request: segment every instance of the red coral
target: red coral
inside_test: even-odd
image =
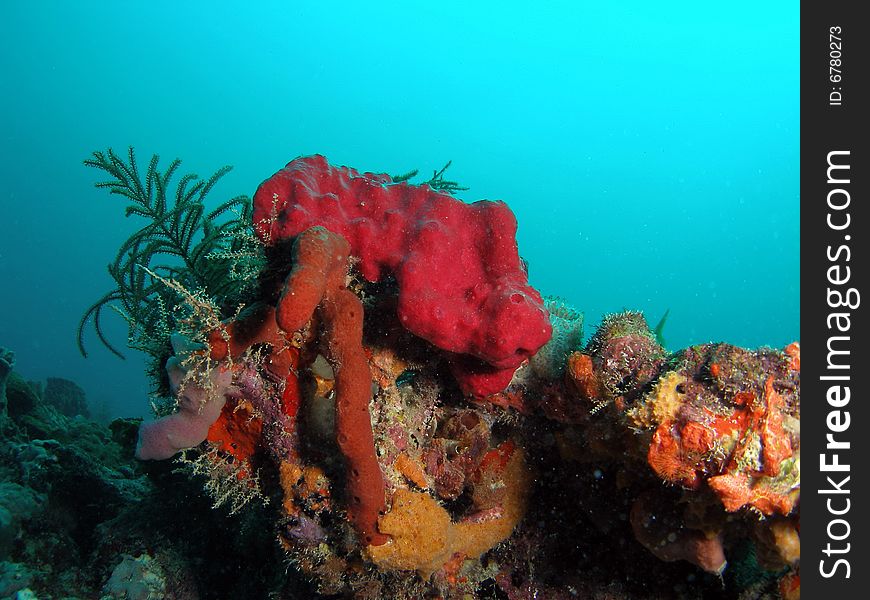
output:
[[[296,236],[308,228],[320,225],[348,240],[351,254],[359,259],[358,268],[368,281],[377,281],[388,272],[394,275],[399,287],[397,315],[405,328],[451,354],[455,372],[464,390],[480,397],[502,390],[516,367],[550,339],[551,327],[539,293],[530,287],[515,244],[516,220],[505,203],[485,201],[467,204],[427,187],[393,183],[388,175],[358,172],[346,167],[333,168],[322,155],[296,159],[261,185],[254,196],[254,222],[258,234],[267,244]]]

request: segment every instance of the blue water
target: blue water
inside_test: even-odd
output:
[[[74,334],[82,311],[113,286],[105,267],[137,223],[123,217],[123,201],[91,186],[101,174],[80,164],[94,150],[135,146],[143,163],[153,152],[184,159],[183,169],[207,175],[223,164],[236,165],[211,196],[213,202],[246,193],[295,156],[318,152],[337,163],[380,172],[435,169],[453,159],[448,177],[472,188],[461,197],[504,199],[518,216],[520,253],[529,261],[531,282],[544,293],[560,295],[585,313],[590,326],[604,313],[629,308],[644,310],[653,324],[670,307],[665,333],[670,349],[712,340],[747,346],[782,346],[799,337],[799,7],[797,2],[668,3],[552,3],[532,10],[529,3],[323,3],[257,2],[254,9],[228,2],[138,3],[0,3],[0,200],[0,344],[16,351],[19,371],[34,380],[54,375],[73,379],[112,414],[145,415],[148,388],[137,352],[120,362],[89,335],[90,359],[79,357]],[[127,333],[123,322],[113,316],[108,331],[121,346]]]

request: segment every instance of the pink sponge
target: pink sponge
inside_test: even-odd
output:
[[[209,390],[187,381],[181,391],[182,396],[179,400],[179,408],[177,412],[154,421],[141,424],[135,456],[141,460],[161,460],[169,458],[181,450],[199,445],[206,439],[210,427],[219,417],[226,400],[225,394],[232,390],[232,372],[219,366],[213,369],[209,375],[211,385]],[[184,370],[179,366],[177,357],[172,357],[167,363],[167,369],[170,379],[172,391],[176,392],[184,376]]]
[[[517,250],[515,217],[504,202],[479,201],[470,205],[423,185],[394,184],[387,174],[360,173],[352,168],[330,166],[323,156],[317,155],[294,160],[259,187],[254,198],[254,222],[258,235],[267,243],[294,237],[310,227],[321,225],[347,239],[363,276],[370,281],[378,281],[384,274],[393,273],[399,286],[398,315],[403,325],[411,332],[453,355],[452,364],[464,391],[480,396],[503,390],[516,367],[550,339],[551,326],[539,292],[530,287]]]

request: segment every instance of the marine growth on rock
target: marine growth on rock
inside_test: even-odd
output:
[[[634,577],[618,584],[618,598],[654,588],[665,595],[697,572],[700,590],[729,581],[731,563],[743,569],[748,544],[763,570],[793,594],[798,566],[800,471],[800,348],[748,350],[724,344],[705,344],[668,353],[639,311],[608,315],[583,345],[583,314],[557,299],[546,300],[530,285],[516,243],[517,220],[503,202],[465,203],[432,187],[329,164],[322,155],[295,159],[257,188],[249,225],[265,252],[252,300],[229,317],[216,318],[222,297],[185,296],[199,305],[200,317],[181,320],[165,353],[160,379],[176,399],[175,409],[140,428],[138,458],[160,460],[182,451],[183,463],[205,478],[216,503],[244,512],[250,503],[267,504],[273,530],[289,563],[316,583],[320,593],[369,598],[580,597],[618,572],[633,571]],[[618,542],[620,553],[606,569],[601,556]]]

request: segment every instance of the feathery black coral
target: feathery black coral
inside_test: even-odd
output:
[[[129,345],[157,357],[168,352],[170,333],[175,330],[178,309],[183,300],[164,280],[171,280],[185,289],[203,294],[223,310],[232,311],[251,289],[263,264],[262,251],[251,229],[252,204],[247,196],[234,197],[210,211],[206,210],[206,198],[221,178],[232,169],[228,166],[221,167],[209,179],[201,179],[195,174],[182,175],[172,191],[171,183],[182,162],[175,158],[163,171],[159,167],[159,155],[153,155],[143,175],[140,171],[132,146],[124,159],[111,149],[104,152],[97,151],[83,164],[103,171],[110,178],[95,185],[128,200],[124,215],[144,218],[145,224],[122,244],[108,270],[117,286],[89,307],[79,323],[77,339],[80,352],[87,357],[83,337],[88,323],[92,321],[99,340],[112,352],[123,359],[123,354],[107,339],[101,324],[104,309],[108,306],[120,313],[128,322],[130,334]]]

